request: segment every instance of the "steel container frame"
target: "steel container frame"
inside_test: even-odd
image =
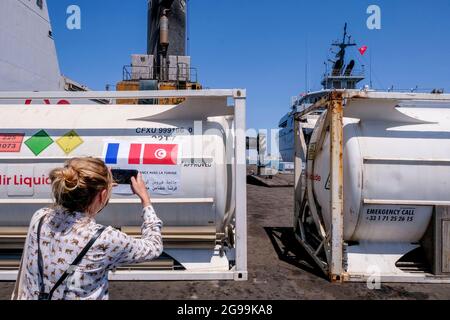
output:
[[[344,121],[344,113],[346,101],[353,99],[387,99],[441,102],[450,102],[450,94],[409,93],[391,92],[377,92],[369,90],[326,90],[320,93],[322,97],[319,101],[300,112],[296,113],[294,129],[295,141],[295,152],[294,219],[294,229],[296,239],[317,264],[329,280],[333,282],[345,282],[349,281],[358,282],[373,280],[371,275],[353,275],[346,272],[345,263],[344,218],[344,137],[343,133]],[[314,160],[325,138],[328,128],[330,132],[330,188],[331,200],[329,204],[331,215],[331,231],[327,233],[317,209],[318,205],[314,197],[310,180],[305,177],[308,166],[308,160]],[[315,130],[319,131],[318,143],[314,145],[306,145],[301,122],[301,117],[313,111],[327,109],[327,116],[318,123]],[[408,274],[383,277],[382,282],[403,283],[450,283],[450,276],[446,275],[415,274],[409,273]],[[317,234],[312,235],[321,242],[319,246],[314,246],[308,239],[312,234],[305,227],[305,206],[309,207],[307,214],[312,218],[317,229]],[[450,208],[450,200],[445,202],[417,203],[423,205],[434,205],[436,211]]]
[[[139,280],[143,281],[208,280],[227,280],[244,281],[248,280],[247,261],[247,210],[246,163],[246,89],[226,89],[224,90],[196,90],[160,91],[124,91],[118,92],[114,91],[94,92],[96,91],[80,92],[0,92],[0,102],[23,101],[30,99],[39,101],[64,99],[71,100],[96,100],[137,99],[180,98],[195,98],[199,99],[218,98],[232,99],[235,103],[229,108],[233,108],[234,126],[234,168],[233,179],[235,179],[235,254],[235,265],[227,271],[159,271],[134,270],[110,272],[109,280],[126,281],[134,281]],[[17,276],[17,271],[0,271],[0,281],[15,281]],[[168,200],[155,200],[166,204]],[[176,202],[178,199],[170,199]],[[206,199],[197,199],[202,201]]]

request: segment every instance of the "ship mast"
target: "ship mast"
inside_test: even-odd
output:
[[[339,51],[335,55],[336,60],[328,60],[332,63],[332,67],[330,73],[326,72],[323,79],[322,84],[325,89],[355,89],[357,84],[365,78],[363,72],[358,72],[360,73],[354,71],[356,61],[352,60],[346,65],[346,50],[348,47],[352,47],[356,46],[356,43],[352,41],[351,36],[348,35],[347,28],[347,23],[345,23],[344,30],[343,38],[341,42],[333,42],[332,46],[339,48]]]

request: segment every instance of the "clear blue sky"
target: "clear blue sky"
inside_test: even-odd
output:
[[[329,51],[331,41],[340,38],[344,22],[349,22],[349,31],[358,44],[369,46],[369,51],[364,58],[367,65],[372,53],[373,84],[377,88],[386,88],[394,84],[396,88],[444,88],[450,93],[450,1],[446,0],[349,0],[341,1],[325,0],[319,1],[307,0],[190,0],[190,53],[194,65],[199,71],[199,80],[206,88],[233,88],[240,87],[248,89],[248,126],[254,128],[275,128],[279,120],[288,110],[291,97],[305,91],[305,62],[308,55],[309,66],[309,86],[313,89],[320,89],[320,80]],[[122,79],[122,66],[130,63],[130,54],[146,52],[146,0],[48,0],[61,69],[64,74],[94,89],[103,90],[106,84],[114,84]],[[66,8],[71,4],[80,5],[82,12],[82,31],[69,31],[66,27]],[[378,4],[382,10],[382,29],[373,31],[366,28],[366,9],[371,4]],[[360,54],[353,50],[352,55],[356,57]],[[306,38],[309,44],[308,54],[306,48]]]

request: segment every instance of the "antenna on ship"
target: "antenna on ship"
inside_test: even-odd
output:
[[[306,50],[305,75],[305,83],[306,91],[304,92],[308,93],[309,91],[309,42],[308,33],[306,36],[305,50]]]
[[[371,90],[373,88],[372,75],[372,61],[373,63],[372,57],[373,49],[369,52],[370,56],[369,55],[370,63],[370,86]]]
[[[339,51],[335,55],[335,60],[329,60],[332,64],[331,73],[327,71],[322,82],[322,86],[326,89],[330,90],[333,89],[355,89],[357,83],[365,79],[363,73],[355,74],[354,69],[356,64],[354,59],[347,64],[346,63],[346,48],[356,46],[356,44],[348,34],[347,30],[348,24],[345,22],[343,37],[341,42],[337,41],[333,42],[331,46],[339,48]]]
[[[187,54],[189,57],[190,53],[190,14],[190,0],[187,0],[186,3],[186,38]]]

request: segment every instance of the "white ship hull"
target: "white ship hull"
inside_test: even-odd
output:
[[[52,37],[52,31],[46,1],[42,0],[42,9],[36,1],[14,0],[2,0],[0,3],[0,41],[2,49],[0,52],[0,91],[56,91],[63,90],[64,86],[64,82],[61,76],[54,41]]]

